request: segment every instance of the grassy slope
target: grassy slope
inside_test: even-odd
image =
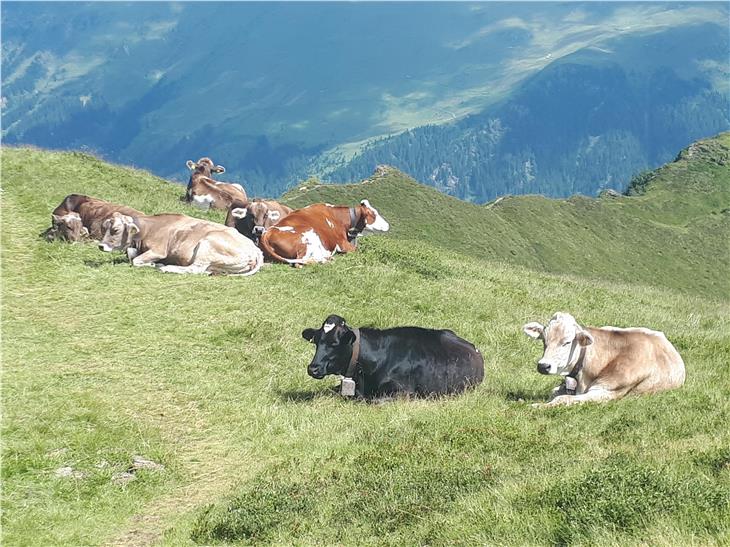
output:
[[[716,273],[730,268],[730,255],[727,244],[730,234],[730,133],[695,145],[695,154],[659,169],[649,192],[641,197],[606,197],[599,199],[576,196],[566,200],[555,200],[537,196],[508,197],[491,205],[481,206],[465,203],[420,184],[395,169],[369,179],[365,183],[348,185],[314,185],[307,183],[285,194],[285,200],[296,207],[313,202],[349,203],[368,197],[386,218],[393,219],[393,235],[398,238],[418,240],[479,257],[522,265],[535,269],[564,274],[597,277],[612,281],[628,281],[721,296],[730,295],[730,278]],[[717,157],[724,158],[724,166],[713,162]]]
[[[289,543],[541,543],[583,541],[588,543],[730,541],[730,434],[726,425],[730,419],[730,320],[726,300],[665,287],[616,283],[550,275],[445,250],[455,222],[431,193],[436,217],[422,230],[435,244],[415,243],[416,229],[399,211],[419,212],[412,194],[377,201],[378,182],[372,183],[373,202],[390,218],[395,236],[364,239],[359,252],[303,271],[272,265],[250,279],[179,277],[130,268],[119,256],[103,254],[90,245],[45,244],[37,236],[48,224],[50,210],[70,191],[86,192],[150,211],[190,211],[177,199],[182,190],[138,171],[114,167],[82,155],[7,149],[2,151],[3,347],[3,539],[5,544],[94,544],[117,541],[140,545],[157,539],[169,544],[226,541]],[[484,352],[488,377],[476,391],[458,398],[373,405],[345,402],[329,392],[334,380],[315,382],[304,373],[313,350],[298,334],[335,311],[355,325],[451,327]],[[557,309],[569,310],[587,324],[648,325],[665,331],[684,356],[689,380],[682,390],[609,405],[539,411],[520,401],[542,400],[556,381],[534,373],[540,350],[519,332],[524,321],[546,318]],[[136,453],[166,464],[164,473],[146,473],[124,488],[110,483],[111,474],[124,469]],[[56,479],[52,472],[65,464],[87,473],[84,479]],[[476,207],[463,215],[478,234],[480,214],[492,214],[499,206],[485,212]],[[477,256],[473,238],[460,250]],[[514,245],[518,261],[526,246]]]

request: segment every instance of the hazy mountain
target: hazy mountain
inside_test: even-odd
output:
[[[709,23],[640,36],[610,40],[601,47],[590,47],[559,59],[519,86],[505,101],[450,125],[421,127],[371,144],[353,160],[329,173],[329,180],[358,180],[371,172],[374,164],[389,163],[457,197],[485,201],[507,193],[537,193],[553,196],[567,196],[575,193],[594,194],[605,187],[623,191],[633,174],[672,160],[678,149],[699,138],[730,128],[730,106],[724,61],[730,50],[727,30]]]
[[[671,139],[655,143],[657,149],[676,150],[713,124],[696,122],[696,118],[718,118],[717,130],[727,127],[727,114],[715,115],[727,101],[727,5],[719,3],[585,3],[4,3],[2,14],[2,121],[4,142],[91,150],[111,160],[145,167],[163,176],[186,179],[185,160],[208,154],[228,169],[228,179],[243,181],[252,193],[274,195],[310,173],[344,175],[372,171],[374,161],[381,162],[377,145],[349,162],[371,140],[425,125],[424,134],[438,129],[438,148],[417,144],[418,155],[446,160],[409,162],[402,154],[387,152],[390,162],[449,192],[479,200],[491,196],[498,176],[500,192],[540,191],[555,193],[553,173],[565,173],[559,162],[570,162],[578,141],[621,164],[611,180],[656,161],[639,149],[624,160],[622,151],[644,141],[629,130],[595,132],[594,125],[558,116],[541,121],[534,113],[565,98],[563,111],[573,108],[569,101],[588,105],[610,94],[632,116],[651,102],[651,94],[624,96],[665,73],[666,124],[652,127],[650,133]],[[492,128],[500,134],[499,145],[490,149],[472,141],[477,153],[461,166],[453,158],[466,143],[464,129]],[[490,154],[500,154],[499,163],[522,169],[534,154],[536,187],[502,175],[513,167],[474,167]],[[506,145],[541,123],[536,139],[548,139],[555,145],[548,153]],[[644,38],[662,36],[664,48],[684,54],[660,56],[667,69],[661,72],[655,55],[646,51]],[[557,82],[573,95],[542,89],[540,81]],[[595,48],[622,52],[604,59]],[[585,71],[565,70],[567,59]],[[498,127],[491,122],[496,119],[517,125]],[[612,84],[606,95],[592,88]],[[628,82],[613,82],[621,73],[627,73]],[[676,94],[683,102],[676,109],[671,100]],[[513,104],[512,119],[504,109]],[[610,117],[608,105],[600,111]]]

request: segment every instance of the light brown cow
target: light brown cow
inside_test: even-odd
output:
[[[296,265],[301,265],[314,262],[327,262],[336,252],[345,253],[356,250],[355,238],[362,234],[377,232],[388,232],[389,224],[367,200],[363,200],[358,207],[335,206],[328,204],[314,204],[293,212],[266,231],[261,237],[259,245],[267,257],[275,261]]]
[[[247,203],[248,199],[245,191],[241,185],[236,183],[229,183],[217,181],[212,178],[212,173],[225,173],[225,168],[220,165],[215,165],[209,157],[200,158],[197,163],[189,159],[186,163],[187,167],[192,171],[186,191],[186,201],[204,210],[211,208],[220,209],[228,209],[234,201]]]
[[[45,232],[44,236],[49,242],[56,239],[72,241],[78,241],[87,237],[94,240],[100,240],[103,236],[102,223],[115,212],[130,215],[142,215],[143,213],[127,206],[112,203],[96,198],[79,194],[72,194],[65,197],[63,201],[52,211],[52,226]]]
[[[272,200],[255,199],[246,204],[242,202],[236,201],[230,206],[225,222],[225,225],[236,229],[245,236],[257,243],[261,235],[269,228],[284,218],[293,211],[291,208]]]
[[[105,234],[99,246],[104,251],[125,250],[134,266],[159,266],[160,271],[174,273],[252,275],[258,271],[263,262],[263,255],[253,242],[233,229],[217,223],[177,214],[167,214],[132,217],[116,213],[104,223]]]
[[[643,328],[581,327],[571,314],[559,312],[555,313],[546,327],[534,321],[523,326],[523,331],[532,338],[543,340],[544,353],[537,366],[539,373],[565,376],[565,382],[553,390],[553,399],[544,405],[533,405],[550,407],[592,401],[605,401],[620,398],[630,393],[637,394],[656,392],[680,387],[685,382],[685,368],[682,358],[663,333]]]

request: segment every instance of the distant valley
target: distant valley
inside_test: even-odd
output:
[[[659,166],[690,142],[730,128],[728,7],[720,3],[665,4],[625,3],[474,3],[382,4],[360,3],[169,3],[7,3],[2,12],[3,142],[89,151],[111,161],[143,167],[163,177],[186,180],[185,160],[207,155],[227,167],[226,179],[244,183],[251,194],[274,196],[310,176],[337,182],[356,181],[370,174],[377,164],[391,164],[445,193],[481,203],[503,194],[539,193],[551,196],[592,195],[604,188],[624,189],[634,173]]]

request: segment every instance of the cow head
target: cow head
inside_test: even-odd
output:
[[[536,322],[527,323],[523,327],[524,333],[534,339],[542,339],[544,347],[544,353],[537,365],[538,372],[542,374],[551,374],[568,375],[580,357],[580,349],[593,343],[593,337],[577,323],[574,317],[567,313],[559,312],[554,314],[546,326]]]
[[[81,218],[79,214],[75,212],[70,212],[63,215],[52,215],[52,227],[47,233],[46,237],[49,241],[55,239],[59,239],[71,241],[78,241],[89,236],[89,232],[87,228],[83,226]]]
[[[134,235],[139,232],[139,228],[134,222],[132,217],[116,212],[102,223],[102,227],[104,234],[99,246],[102,251],[109,252],[119,250],[124,250],[132,245]]]
[[[369,202],[366,198],[360,202],[360,208],[361,218],[364,222],[364,226],[361,233],[386,232],[389,230],[389,224]]]
[[[238,220],[237,224],[243,221],[246,230],[256,237],[260,237],[269,227],[275,224],[281,217],[281,213],[277,210],[270,208],[268,204],[263,201],[258,200],[254,200],[244,207],[234,207],[230,209],[230,216]]]
[[[186,163],[187,167],[194,173],[191,174],[200,174],[206,177],[210,178],[213,173],[219,174],[225,172],[225,168],[220,165],[215,165],[211,159],[207,157],[204,157],[199,159],[197,163],[189,159]]]
[[[342,317],[335,315],[330,315],[324,322],[320,329],[316,330],[311,328],[305,329],[302,333],[303,338],[316,345],[316,351],[313,359],[307,369],[308,374],[315,379],[321,379],[330,374],[345,374],[349,365],[353,349],[353,343],[356,338],[355,334],[346,324]]]

